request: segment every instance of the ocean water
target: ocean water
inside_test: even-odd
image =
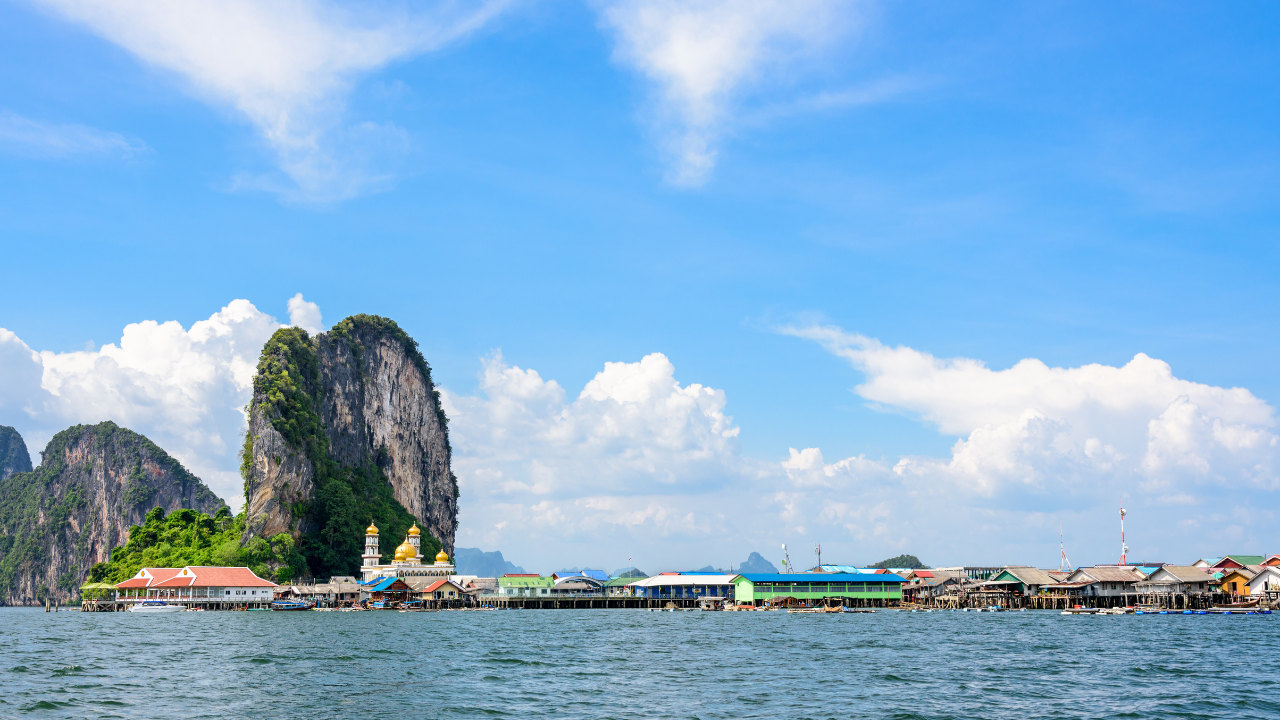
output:
[[[0,607],[0,717],[7,718],[733,718],[1280,718],[1280,616],[1067,616],[1045,611],[995,614],[954,612],[815,615],[772,613],[651,612],[630,610],[453,612],[89,614]]]

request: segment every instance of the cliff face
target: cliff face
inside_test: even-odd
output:
[[[142,523],[147,512],[157,506],[169,511],[187,508],[213,514],[225,504],[182,465],[144,437],[107,421],[94,426],[75,426],[56,435],[43,452],[41,466],[30,472],[18,473],[0,481],[0,600],[7,604],[38,604],[52,591],[56,597],[69,598],[84,581],[92,564],[107,560],[112,549],[127,542],[129,527]]]
[[[242,468],[246,479],[246,538],[287,532],[297,538],[314,574],[348,574],[357,568],[365,524],[375,522],[382,531],[383,551],[388,553],[415,519],[424,532],[451,551],[456,527],[457,495],[445,418],[427,364],[412,341],[393,321],[375,316],[352,316],[313,338],[295,327],[279,331],[265,346],[255,382]],[[424,550],[437,545],[424,540]]]
[[[28,451],[23,439],[14,427],[7,426],[0,426],[0,481],[20,472],[30,472],[32,468]]]

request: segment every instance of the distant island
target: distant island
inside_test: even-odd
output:
[[[526,572],[524,568],[506,560],[501,551],[483,551],[477,548],[460,548],[456,549],[453,557],[457,573],[461,575],[474,575],[482,577],[498,577],[508,574],[522,574]]]

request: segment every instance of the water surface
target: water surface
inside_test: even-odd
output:
[[[1280,616],[1063,616],[1055,612],[802,615],[779,613],[652,612],[625,610],[456,612],[89,614],[0,607],[0,717],[63,718],[652,718],[1202,718],[1239,716],[1247,699],[1253,717],[1280,717]]]

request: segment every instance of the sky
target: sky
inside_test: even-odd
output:
[[[274,329],[292,323],[316,332],[355,312],[391,316],[418,341],[445,396],[461,492],[457,545],[499,550],[526,569],[727,566],[758,550],[777,565],[785,542],[798,566],[822,543],[824,561],[862,565],[906,551],[931,564],[1059,564],[1059,528],[1073,564],[1114,563],[1120,555],[1118,508],[1124,503],[1129,558],[1180,563],[1227,553],[1280,553],[1280,375],[1280,139],[1280,52],[1275,4],[1057,3],[896,3],[835,0],[635,0],[443,2],[0,0],[0,423],[18,427],[36,459],[51,435],[71,424],[110,419],[152,437],[237,508],[243,503],[237,458],[258,350]]]

